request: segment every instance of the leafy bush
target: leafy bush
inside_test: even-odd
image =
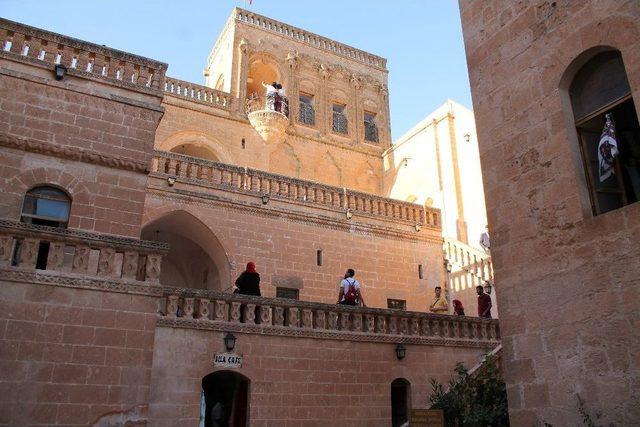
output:
[[[505,384],[499,374],[494,356],[488,356],[481,368],[472,375],[462,363],[458,363],[455,368],[457,376],[450,380],[448,390],[436,380],[431,378],[432,393],[429,399],[432,409],[443,409],[446,427],[496,427],[509,426],[506,390]]]

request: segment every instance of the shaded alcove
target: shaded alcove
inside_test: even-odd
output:
[[[391,384],[391,395],[392,417],[392,426],[395,427],[405,426],[409,419],[410,409],[410,382],[403,378],[396,378]]]
[[[169,243],[170,247],[169,253],[163,258],[160,283],[169,286],[226,291],[230,291],[230,268],[228,258],[222,245],[211,230],[203,223],[190,213],[181,210],[171,212],[151,222],[144,227],[142,233],[143,239]]]
[[[213,161],[218,162],[220,161],[214,152],[206,146],[194,144],[186,143],[187,144],[182,144],[175,147],[170,150],[172,152],[185,155],[204,159]]]
[[[201,407],[201,417],[200,426],[205,427],[220,427],[224,426],[233,427],[244,427],[248,425],[249,402],[249,388],[250,380],[246,377],[236,372],[228,371],[218,371],[205,376],[202,380],[203,401]]]

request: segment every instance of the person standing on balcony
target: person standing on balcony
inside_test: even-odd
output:
[[[481,235],[479,243],[480,245],[484,250],[487,254],[490,254],[490,239],[488,231],[488,226],[489,225],[485,226],[485,230]]]
[[[235,282],[236,288],[234,292],[240,294],[257,296],[261,296],[259,284],[260,282],[260,276],[258,272],[257,274],[255,263],[253,262],[248,262],[247,264],[246,271],[242,272]]]
[[[492,306],[491,298],[488,294],[484,293],[484,287],[479,285],[475,287],[478,295],[478,313],[479,317],[491,319],[492,318],[491,314],[491,310]]]
[[[338,304],[349,305],[353,306],[362,305],[362,307],[366,307],[365,303],[360,291],[361,287],[360,283],[354,278],[355,274],[354,270],[350,268],[345,274],[344,278],[341,282],[338,300]]]
[[[429,310],[433,313],[440,314],[448,314],[448,303],[446,299],[441,294],[443,289],[439,286],[436,286],[434,291],[435,293],[435,297],[433,301],[430,306]]]
[[[277,81],[270,84],[266,84],[262,81],[262,86],[265,87],[266,91],[265,109],[270,110],[274,110],[275,112],[275,107],[277,95]]]
[[[453,302],[453,306],[455,315],[465,316],[464,308],[462,303],[460,300],[454,299]]]

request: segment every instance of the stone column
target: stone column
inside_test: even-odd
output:
[[[364,139],[364,129],[360,129],[363,124],[363,117],[364,117],[359,104],[360,100],[359,94],[361,86],[361,81],[359,77],[354,74],[350,78],[350,83],[353,90],[353,111],[354,123],[350,127],[354,128],[353,135],[354,140],[358,142],[362,139]]]
[[[328,125],[331,119],[331,107],[327,98],[327,87],[329,75],[329,69],[321,63],[318,68],[318,72],[321,78],[321,82],[318,93],[318,101],[315,105],[316,111],[316,124],[322,135],[328,134],[329,130]]]
[[[239,41],[237,49],[238,55],[237,69],[235,74],[236,78],[236,82],[233,86],[234,90],[234,94],[238,101],[237,110],[241,115],[245,115],[245,102],[247,95],[246,90],[248,73],[249,69],[249,59],[251,52],[250,44],[244,38]]]
[[[293,126],[299,115],[299,98],[298,79],[297,72],[299,64],[297,53],[289,53],[285,61],[288,67],[287,81],[287,85],[285,88],[289,103],[289,108],[290,128]]]

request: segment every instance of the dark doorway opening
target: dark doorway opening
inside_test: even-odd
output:
[[[396,378],[391,384],[391,394],[392,416],[392,427],[399,427],[405,424],[409,421],[410,405],[410,382],[403,378]]]
[[[246,427],[248,423],[249,399],[248,400],[249,386],[249,379],[238,373],[229,371],[218,371],[204,377],[202,381],[202,385],[204,400],[204,427]]]

